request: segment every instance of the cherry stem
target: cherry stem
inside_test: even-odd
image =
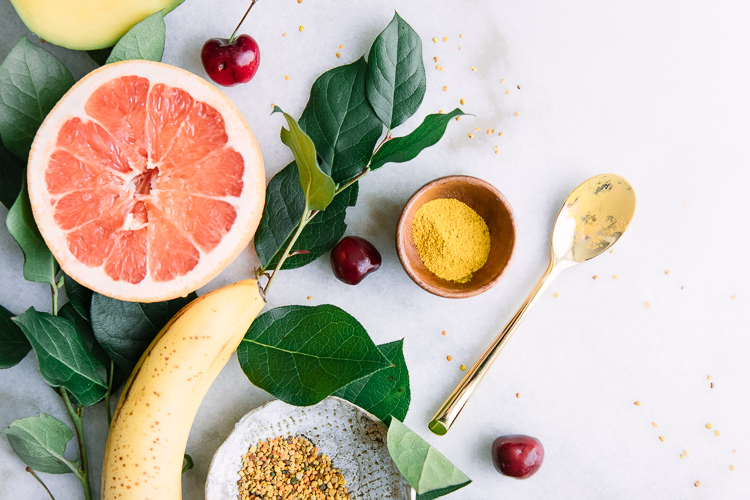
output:
[[[227,43],[231,44],[234,40],[237,32],[245,20],[248,15],[250,11],[253,7],[259,0],[252,0],[251,4],[250,5],[243,16],[235,29],[230,37],[229,42]]]

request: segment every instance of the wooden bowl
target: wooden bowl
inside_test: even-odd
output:
[[[409,199],[402,212],[397,226],[396,243],[399,258],[406,272],[415,283],[427,291],[436,295],[449,298],[465,298],[480,294],[494,286],[501,278],[511,259],[515,244],[515,222],[512,210],[507,200],[494,186],[478,178],[467,176],[449,176],[432,181],[420,189]],[[414,216],[421,206],[430,201],[443,198],[451,198],[461,201],[477,212],[486,222],[490,235],[490,251],[486,264],[474,274],[467,283],[459,283],[442,279],[431,272],[421,260],[413,240],[412,225]]]

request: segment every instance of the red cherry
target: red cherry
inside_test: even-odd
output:
[[[341,281],[351,285],[355,285],[359,283],[369,274],[377,270],[380,266],[382,262],[381,256],[377,249],[368,241],[360,237],[353,236],[349,236],[344,238],[335,245],[331,252],[330,258],[333,271],[335,276]]]
[[[544,449],[540,441],[533,437],[522,435],[509,435],[499,437],[492,443],[492,459],[496,470],[504,475],[520,479],[525,479],[535,474],[541,466],[544,456]]]
[[[215,82],[224,86],[231,86],[241,83],[245,83],[251,80],[257,71],[260,61],[260,53],[258,43],[251,37],[245,34],[236,37],[230,44],[229,39],[221,38],[213,38],[205,42],[201,51],[201,60],[204,68],[210,78]]]

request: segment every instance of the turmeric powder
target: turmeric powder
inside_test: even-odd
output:
[[[467,283],[476,271],[482,268],[486,262],[490,252],[490,235],[486,222],[479,214],[466,204],[455,199],[435,199],[425,204],[417,210],[412,223],[412,234],[420,259],[431,272],[443,279],[460,283]]]

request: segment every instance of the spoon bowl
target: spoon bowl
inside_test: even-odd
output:
[[[429,423],[429,430],[438,435],[446,434],[501,351],[534,304],[556,275],[564,269],[591,259],[606,251],[621,237],[633,218],[636,202],[634,190],[625,179],[615,174],[602,174],[589,179],[575,189],[566,200],[558,214],[552,236],[550,262],[547,269],[527,299],[501,332],[475,363]]]

